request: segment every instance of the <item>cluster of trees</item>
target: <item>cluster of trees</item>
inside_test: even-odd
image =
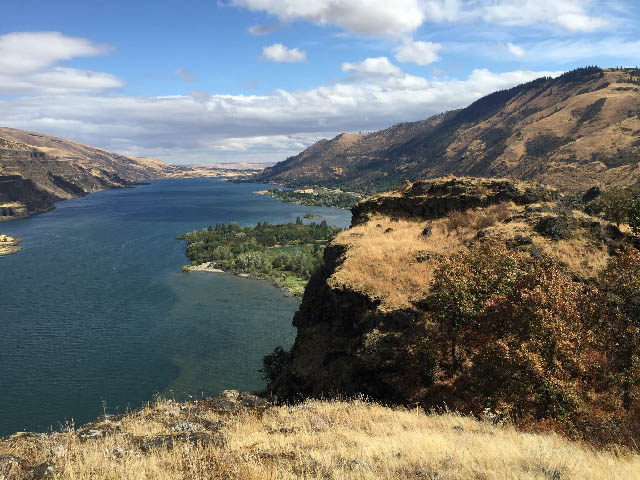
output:
[[[433,406],[443,403],[465,410],[479,412],[486,408],[495,409],[515,420],[523,422],[551,422],[562,431],[586,434],[592,441],[596,435],[600,441],[621,441],[616,436],[625,435],[629,444],[640,439],[640,251],[630,247],[613,257],[598,279],[590,284],[578,281],[552,258],[509,249],[503,242],[492,241],[444,258],[436,270],[430,292],[422,304],[425,316],[424,331],[406,348],[414,354],[411,363],[427,392],[422,401]]]
[[[245,273],[262,278],[268,278],[279,284],[291,277],[296,281],[290,285],[293,294],[300,294],[311,274],[321,262],[326,243],[340,231],[338,227],[330,226],[325,222],[305,224],[297,217],[296,222],[276,225],[265,222],[259,223],[255,226],[241,226],[235,222],[210,226],[205,230],[190,232],[180,237],[188,242],[186,255],[196,264],[212,262],[219,268],[237,273]]]
[[[305,205],[310,206],[319,206],[349,209],[353,207],[362,197],[355,193],[324,189],[314,189],[313,193],[304,192],[293,190],[284,190],[274,188],[267,190],[267,195],[285,202]]]
[[[612,221],[618,226],[623,223],[627,223],[636,235],[640,235],[640,190],[637,186],[627,188],[614,188],[605,192],[594,200],[588,203],[585,208],[586,212],[592,214],[601,214],[608,220]]]

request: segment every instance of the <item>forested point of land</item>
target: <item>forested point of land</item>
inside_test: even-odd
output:
[[[285,288],[295,295],[301,295],[312,272],[321,264],[325,245],[342,229],[329,225],[325,222],[304,224],[301,218],[297,218],[295,223],[273,224],[266,222],[259,223],[255,226],[241,226],[236,223],[210,225],[207,229],[187,233],[178,238],[188,241],[186,254],[194,266],[212,261],[218,269],[238,274],[247,274],[251,276],[270,280],[280,287]]]

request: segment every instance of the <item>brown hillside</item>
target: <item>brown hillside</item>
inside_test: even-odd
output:
[[[640,71],[634,69],[616,70],[601,70],[595,67],[573,71],[555,79],[545,78],[482,98],[465,109],[451,112],[418,122],[400,124],[383,131],[350,137],[353,141],[343,142],[343,134],[330,141],[323,140],[298,155],[265,170],[259,179],[294,185],[308,184],[335,185],[368,191],[385,190],[398,185],[405,179],[430,178],[450,174],[535,180],[573,192],[583,191],[592,186],[630,185],[636,183],[640,177]]]
[[[0,219],[10,219],[50,210],[56,200],[73,198],[103,189],[129,186],[134,183],[154,179],[180,175],[183,169],[154,159],[131,158],[75,142],[45,135],[8,128],[0,128],[0,208]]]

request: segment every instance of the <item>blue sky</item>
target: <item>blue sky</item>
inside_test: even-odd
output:
[[[23,0],[4,4],[0,24],[0,125],[37,131],[72,139],[127,154],[153,156],[175,163],[205,163],[225,161],[279,161],[318,140],[345,131],[367,131],[465,106],[484,94],[544,75],[553,75],[586,64],[609,66],[640,64],[640,2],[633,0],[354,0],[309,0],[113,1],[108,2]]]

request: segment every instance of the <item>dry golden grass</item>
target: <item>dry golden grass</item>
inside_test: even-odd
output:
[[[204,414],[209,420],[221,420],[225,423],[220,432],[226,441],[224,446],[205,446],[181,442],[143,452],[132,439],[143,430],[157,431],[158,421],[166,423],[163,434],[172,434],[171,425],[187,421],[190,410],[179,404],[164,401],[112,424],[118,431],[109,435],[84,441],[73,431],[38,437],[17,437],[0,440],[0,454],[14,454],[35,463],[49,462],[57,479],[177,480],[232,479],[252,480],[275,479],[408,479],[555,479],[572,480],[640,478],[640,456],[623,451],[597,451],[557,436],[521,433],[512,428],[453,414],[430,415],[418,410],[392,409],[361,401],[329,402],[311,400],[295,406],[271,407],[262,414],[247,411],[232,415]]]
[[[401,220],[392,222],[390,217],[376,216],[371,221],[340,233],[333,242],[347,247],[344,262],[329,280],[330,287],[338,288],[347,287],[381,301],[381,308],[386,309],[401,308],[422,297],[427,291],[438,256],[447,254],[463,245],[459,237],[449,235],[443,220],[434,221],[432,225],[432,235],[427,238],[421,234],[429,222]],[[432,255],[434,260],[418,262],[418,257],[426,257]]]
[[[448,217],[431,222],[406,220],[393,221],[387,216],[375,216],[368,222],[340,233],[333,243],[347,247],[344,261],[329,281],[330,286],[337,289],[345,287],[365,294],[371,298],[381,300],[380,308],[384,310],[408,307],[411,303],[424,297],[428,290],[438,258],[452,253],[461,248],[474,237],[479,229],[485,229],[503,220],[518,210],[513,204],[501,204],[490,208],[451,213]],[[427,225],[432,225],[432,234],[428,238],[421,234]]]

